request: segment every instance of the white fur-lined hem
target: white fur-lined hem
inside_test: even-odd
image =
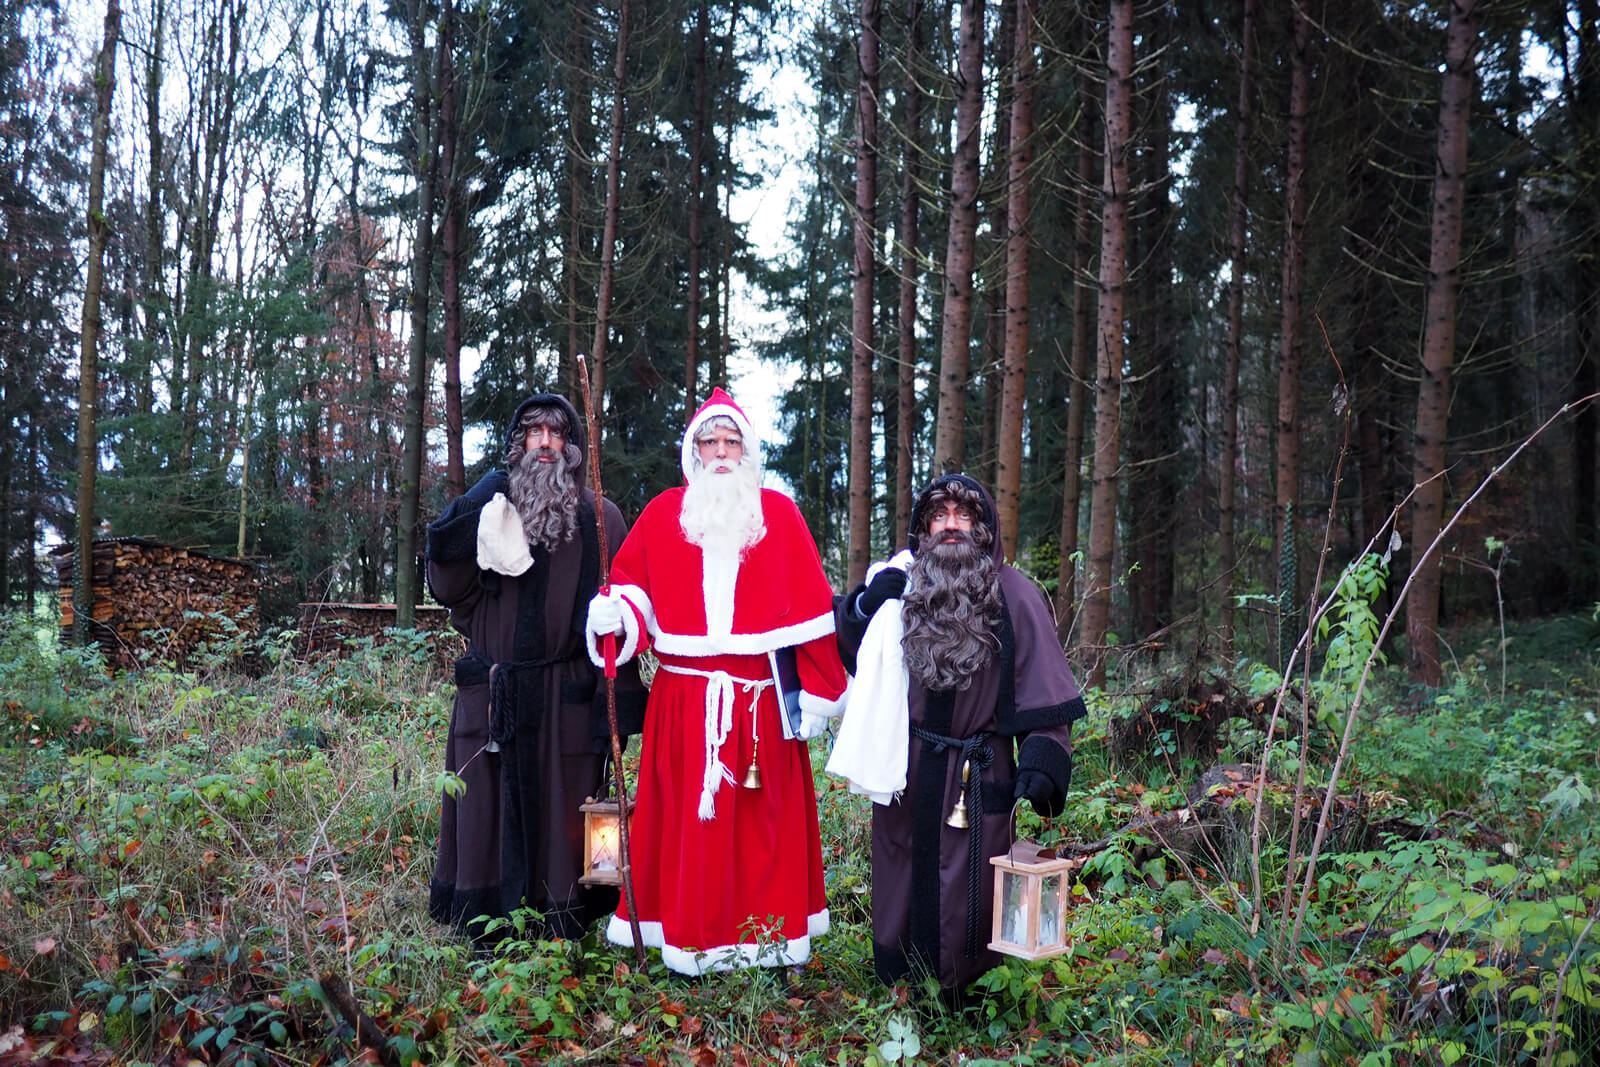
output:
[[[838,717],[845,710],[848,694],[848,689],[834,700],[816,695],[802,689],[799,695],[799,705],[802,713],[830,719]]]
[[[640,619],[644,618],[644,627],[653,622],[653,609],[649,598],[640,587],[629,585],[617,585],[612,587],[612,591],[623,596],[624,602],[632,609],[622,611],[624,639],[617,653],[616,664],[621,665],[631,660],[638,651],[643,630]],[[585,632],[587,650],[591,661],[597,667],[604,668],[604,658],[598,648],[598,636],[586,627]]]
[[[673,634],[661,631],[655,623],[653,615],[649,620],[651,636],[657,651],[675,655],[704,656],[723,654],[762,655],[780,648],[801,644],[833,633],[835,628],[834,617],[831,610],[810,620],[761,633],[721,635],[717,636]]]
[[[640,922],[640,934],[645,946],[660,949],[664,964],[672,971],[691,976],[758,966],[792,966],[806,963],[810,958],[812,938],[825,935],[830,927],[829,912],[825,909],[808,917],[806,935],[783,942],[780,948],[775,941],[762,945],[752,943],[731,944],[700,951],[688,950],[666,943],[661,922]],[[618,946],[633,947],[631,924],[614,913],[609,920],[606,931],[607,939]]]
[[[656,627],[655,616],[652,599],[643,588],[633,584],[618,583],[611,586],[612,591],[619,594],[632,605],[648,630],[654,631]]]

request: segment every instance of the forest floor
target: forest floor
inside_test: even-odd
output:
[[[1068,812],[1046,826],[1024,811],[1022,832],[1081,854],[1064,954],[1033,963],[1008,958],[953,1008],[923,984],[882,987],[871,966],[867,804],[820,773],[824,752],[814,741],[832,927],[807,966],[683,979],[602,943],[512,940],[480,953],[426,917],[450,693],[415,634],[311,664],[280,656],[254,677],[229,671],[227,651],[185,673],[158,666],[116,677],[38,637],[33,620],[0,620],[0,1064],[486,1063],[645,1064],[1547,1064],[1596,1062],[1600,1036],[1600,823],[1593,790],[1600,777],[1600,643],[1594,618],[1575,616],[1514,624],[1502,654],[1499,626],[1456,631],[1444,687],[1418,691],[1386,667],[1364,688],[1349,665],[1296,679],[1274,725],[1278,675],[1257,664],[1176,663],[1132,673],[1093,699],[1076,735],[1077,765]],[[1312,877],[1302,864],[1320,835]],[[1337,761],[1339,787],[1323,810]]]

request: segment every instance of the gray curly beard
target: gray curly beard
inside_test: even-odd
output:
[[[998,564],[988,550],[986,528],[977,524],[970,533],[963,532],[963,540],[954,544],[926,537],[907,570],[908,578],[902,606],[904,661],[909,674],[929,690],[964,690],[970,686],[974,675],[989,665],[1000,645],[996,634],[1003,606],[999,591]]]
[[[539,462],[540,455],[553,455],[553,449],[538,449],[524,452],[519,444],[508,453],[510,500],[521,519],[526,536],[531,543],[552,551],[572,538],[578,528],[579,472],[583,461],[581,452],[575,444],[567,443],[554,463]]]

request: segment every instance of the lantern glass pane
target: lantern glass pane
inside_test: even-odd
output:
[[[1028,878],[1012,872],[1003,872],[1001,940],[1013,944],[1028,945],[1029,909]]]
[[[593,815],[591,825],[591,870],[616,870],[619,866],[619,834],[617,817],[609,815]]]
[[[1060,874],[1044,875],[1041,880],[1040,909],[1039,947],[1043,948],[1060,945],[1063,934],[1061,921],[1062,879]]]

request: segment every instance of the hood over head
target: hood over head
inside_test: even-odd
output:
[[[998,529],[996,505],[990,493],[976,480],[964,474],[954,473],[937,477],[919,493],[913,505],[908,542],[913,556],[918,552],[920,535],[928,519],[933,497],[946,495],[953,490],[960,495],[975,499],[978,521],[984,525],[991,535],[990,554],[997,563],[1003,562],[1003,552]]]
[[[507,454],[515,443],[516,427],[526,411],[534,406],[546,406],[558,408],[565,416],[569,425],[567,441],[577,446],[584,459],[587,460],[587,446],[585,421],[566,397],[552,393],[536,393],[521,402],[512,416],[506,429],[502,455]]]

